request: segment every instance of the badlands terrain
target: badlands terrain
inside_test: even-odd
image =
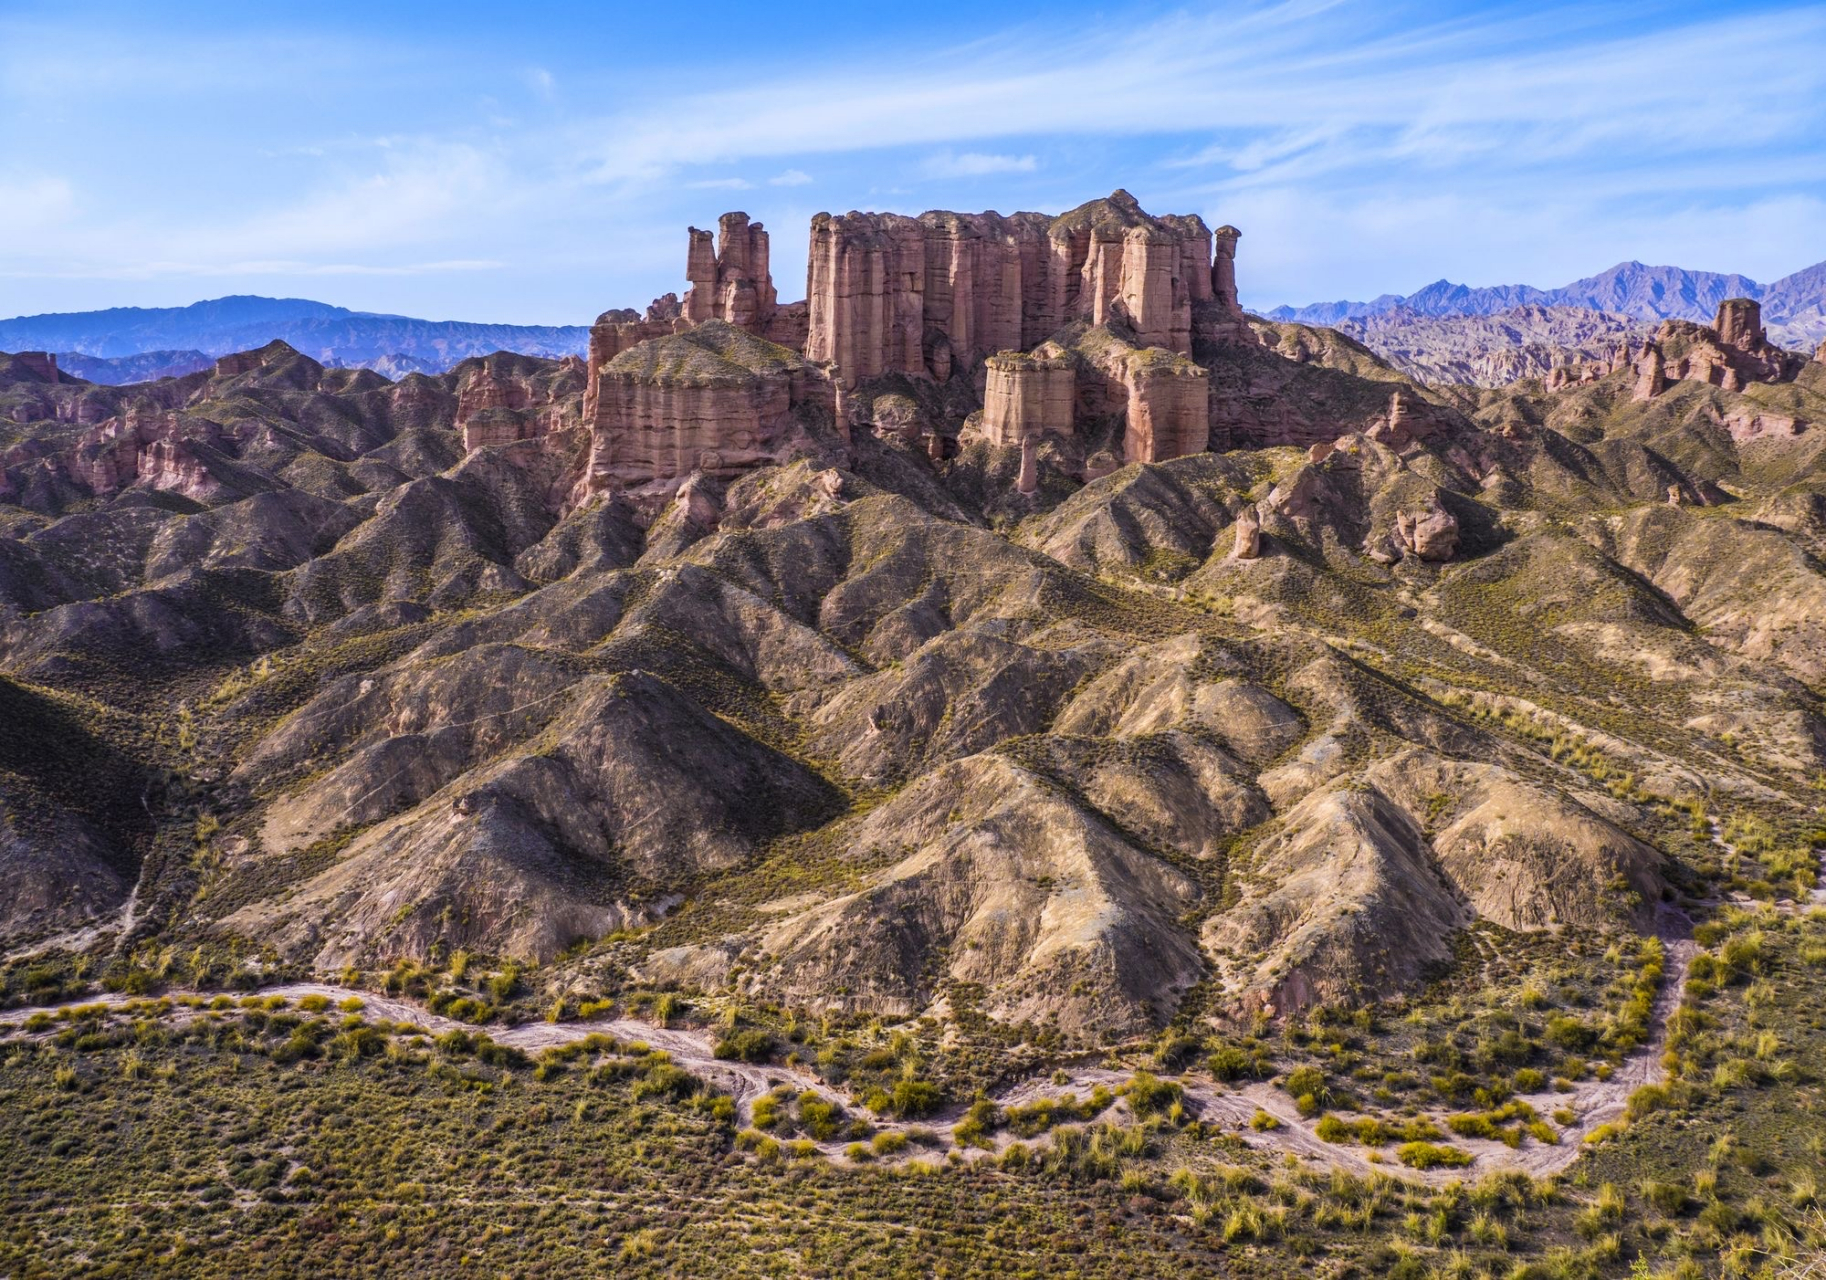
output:
[[[328,367],[272,340],[180,376],[114,386],[80,379],[41,351],[0,357],[0,1194],[0,1272],[31,1275],[465,1274],[1698,1276],[1803,1266],[1824,1247],[1826,832],[1826,353],[1774,344],[1755,297],[1721,297],[1711,318],[1599,323],[1524,299],[1554,358],[1491,373],[1453,332],[1411,328],[1402,360],[1374,354],[1366,315],[1331,328],[1246,315],[1237,302],[1238,230],[1143,210],[1122,191],[1062,214],[818,215],[804,301],[779,301],[765,228],[738,213],[688,237],[685,292],[600,318],[581,359],[491,353],[435,374]]]

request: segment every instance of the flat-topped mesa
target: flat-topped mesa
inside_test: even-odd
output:
[[[725,478],[777,460],[796,433],[795,408],[814,403],[830,408],[829,383],[797,353],[714,317],[675,334],[647,341],[620,353],[600,369],[586,486],[588,493],[624,489],[680,479],[696,471]]]
[[[813,219],[808,264],[808,359],[832,364],[845,387],[891,372],[946,379],[956,372],[973,370],[997,351],[1030,349],[1071,321],[1118,322],[1134,332],[1140,344],[1190,355],[1196,320],[1206,318],[1213,341],[1253,341],[1235,297],[1235,230],[1226,227],[1214,261],[1213,234],[1197,216],[1154,217],[1142,211],[1130,193],[1121,190],[1062,215],[929,212],[917,218],[876,213],[820,214]]]
[[[1159,347],[1135,352],[1126,359],[1123,381],[1127,392],[1124,456],[1127,462],[1158,462],[1205,451],[1209,441],[1210,417],[1210,388],[1207,370],[1183,356],[1174,356]]]
[[[996,447],[1016,447],[1049,431],[1069,435],[1074,427],[1075,373],[1070,361],[1048,343],[1031,354],[1003,352],[987,358],[983,421],[985,437]]]
[[[769,240],[762,223],[750,221],[746,212],[730,212],[720,216],[718,233],[688,227],[686,277],[690,286],[682,300],[672,292],[652,301],[642,318],[625,309],[609,311],[598,317],[590,332],[584,415],[587,422],[595,417],[600,369],[620,354],[640,343],[679,332],[710,319],[718,319],[797,350],[804,346],[807,307],[804,302],[780,306],[771,278]]]

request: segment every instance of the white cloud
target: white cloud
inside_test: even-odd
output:
[[[1039,168],[1037,157],[1033,154],[1013,155],[966,152],[958,155],[947,151],[928,157],[921,165],[922,174],[932,178],[948,178],[980,176],[1007,173],[1031,173]]]
[[[768,179],[769,185],[780,187],[787,187],[807,185],[813,182],[811,175],[800,169],[793,168],[787,170]]]
[[[9,177],[0,174],[0,237],[32,235],[55,230],[71,216],[75,209],[74,187],[66,178],[50,175],[37,175]]]
[[[683,184],[688,190],[749,190],[754,185],[747,180],[737,177],[697,180]]]
[[[542,100],[548,102],[554,101],[556,94],[556,78],[550,70],[542,67],[531,67],[526,73],[527,81],[534,94]]]

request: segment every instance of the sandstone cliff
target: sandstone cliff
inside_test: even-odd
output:
[[[954,372],[973,370],[997,351],[1030,349],[1076,319],[1099,325],[1115,320],[1133,331],[1139,344],[1190,354],[1196,312],[1209,316],[1212,336],[1252,342],[1236,302],[1234,268],[1235,230],[1225,227],[1213,261],[1213,234],[1197,216],[1151,216],[1121,190],[1050,220],[1033,212],[1010,215],[933,212],[914,218],[891,214],[818,215],[813,221],[808,270],[808,359],[834,364],[845,386],[888,373],[926,374],[944,380]]]
[[[599,370],[586,487],[591,493],[677,479],[696,471],[728,477],[778,458],[778,451],[792,431],[794,408],[807,405],[830,406],[827,382],[799,354],[714,318],[677,334],[643,342],[618,355]]]

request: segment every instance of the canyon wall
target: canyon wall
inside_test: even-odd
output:
[[[1118,324],[1132,331],[1139,344],[1187,355],[1191,351],[1197,311],[1213,313],[1215,334],[1236,340],[1242,314],[1235,300],[1233,228],[1215,240],[1223,252],[1214,262],[1214,235],[1197,216],[1154,217],[1144,212],[1128,192],[1119,191],[1052,219],[1031,212],[1012,215],[931,212],[915,218],[892,214],[820,214],[813,220],[808,265],[808,359],[834,365],[844,386],[892,372],[947,379],[954,371],[974,369],[997,351],[1029,349],[1075,319]]]

